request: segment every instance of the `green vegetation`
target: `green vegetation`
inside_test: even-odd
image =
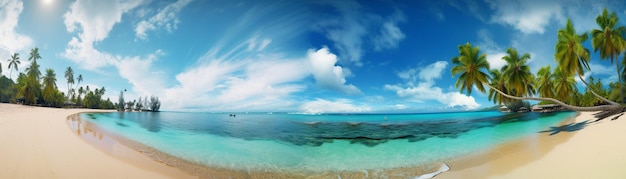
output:
[[[601,29],[591,30],[592,42],[595,52],[600,51],[601,60],[609,58],[616,64],[616,71],[619,77],[618,81],[610,83],[607,91],[600,79],[596,80],[592,77],[588,78],[589,83],[583,77],[584,73],[589,70],[590,52],[581,44],[588,40],[588,33],[577,34],[569,18],[566,26],[558,31],[554,57],[558,66],[553,71],[550,66],[543,67],[537,72],[536,76],[530,72],[530,68],[526,64],[531,57],[527,52],[520,56],[514,48],[507,48],[507,55],[502,58],[507,63],[500,70],[491,69],[485,54],[481,54],[479,48],[468,43],[458,46],[459,55],[451,59],[453,65],[451,72],[453,76],[459,76],[455,85],[461,92],[466,91],[469,95],[474,87],[480,91],[485,92],[485,87],[489,88],[489,100],[495,103],[507,105],[512,111],[516,111],[522,106],[529,106],[523,100],[537,100],[544,104],[558,104],[570,110],[583,111],[614,110],[621,110],[621,104],[614,101],[623,102],[622,77],[626,71],[626,67],[621,68],[619,64],[626,65],[626,54],[621,63],[616,59],[621,53],[626,51],[626,42],[623,37],[626,33],[626,27],[617,25],[618,19],[614,12],[609,14],[606,8],[595,20]],[[576,74],[585,85],[586,89],[583,94],[576,89],[574,77]]]
[[[82,74],[79,74],[75,81],[74,76],[74,72],[71,67],[67,67],[64,76],[67,80],[68,84],[68,95],[61,92],[56,84],[57,80],[55,71],[51,68],[47,68],[43,77],[38,65],[37,60],[42,59],[37,48],[33,48],[29,54],[30,65],[25,69],[25,73],[20,73],[15,81],[0,74],[0,102],[5,103],[17,103],[21,104],[51,107],[82,107],[96,109],[119,109],[118,106],[124,106],[123,94],[120,94],[120,103],[114,103],[109,99],[103,100],[102,98],[106,91],[105,87],[97,88],[92,91],[89,86],[84,87],[79,85],[83,80]],[[137,107],[138,111],[159,111],[160,106],[160,102],[157,97],[153,97],[149,100],[147,96],[142,100],[140,99]],[[18,53],[14,53],[7,61],[9,62],[8,68],[11,72],[11,77],[13,71],[19,71],[18,66],[21,62]]]

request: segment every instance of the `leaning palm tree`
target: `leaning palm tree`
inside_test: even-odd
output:
[[[533,85],[532,85],[534,77],[530,71],[530,67],[526,63],[530,58],[530,54],[526,53],[519,57],[517,50],[508,47],[507,51],[507,55],[501,58],[507,62],[507,64],[501,68],[502,74],[511,93],[508,93],[517,96],[530,96],[536,93],[535,92]]]
[[[43,84],[44,88],[42,93],[44,100],[47,104],[51,104],[54,100],[56,93],[57,89],[56,82],[56,75],[53,69],[48,68],[44,77],[43,78]]]
[[[480,53],[478,47],[473,47],[468,43],[464,45],[459,45],[459,56],[452,58],[453,66],[450,73],[454,76],[460,75],[455,84],[456,88],[461,87],[460,92],[467,91],[470,95],[472,87],[476,87],[480,92],[485,92],[485,86],[508,98],[518,100],[526,100],[549,101],[556,103],[567,109],[578,111],[589,111],[614,110],[620,107],[619,105],[608,105],[588,107],[581,107],[569,105],[553,98],[525,97],[512,96],[497,89],[491,86],[488,81],[491,78],[485,73],[489,68],[489,64],[486,60],[486,55]]]
[[[625,50],[626,42],[622,35],[626,33],[626,27],[618,25],[619,20],[615,12],[609,13],[607,9],[605,8],[602,13],[596,17],[596,21],[600,28],[601,29],[594,29],[591,31],[592,37],[592,45],[595,52],[600,51],[600,55],[601,59],[610,59],[611,63],[615,63],[616,67],[616,71],[618,76],[618,83],[622,84],[621,83],[621,77],[619,69],[620,64],[617,58],[621,52]],[[624,102],[624,96],[623,91],[620,84],[619,86],[620,96],[620,102]]]
[[[65,72],[65,78],[67,79],[68,89],[68,101],[71,95],[72,97],[71,91],[70,93],[71,89],[71,84],[75,83],[74,82],[74,79],[73,72],[72,68],[68,66]]]
[[[16,71],[18,71],[18,66],[21,62],[20,63],[19,53],[14,53],[15,54],[11,55],[11,57],[9,60],[8,58],[9,64],[8,68],[10,69],[12,68]],[[10,72],[10,78],[12,78],[12,69]]]
[[[490,85],[494,87],[503,92],[508,93],[508,88],[506,87],[506,83],[505,79],[502,74],[499,70],[492,69],[490,72],[491,77],[491,81]],[[510,99],[498,93],[494,91],[496,90],[490,89],[488,95],[488,99],[500,105],[505,104],[512,101]]]
[[[589,50],[584,47],[582,43],[588,39],[587,33],[581,34],[577,34],[572,23],[570,19],[568,19],[565,29],[560,29],[558,32],[557,42],[555,46],[555,60],[557,61],[558,67],[560,72],[564,73],[564,75],[569,76],[577,74],[579,78],[585,85],[589,90],[589,85],[582,76],[584,75],[585,70],[590,70],[589,65],[589,58],[590,60]],[[619,104],[607,99],[597,94],[594,90],[590,90],[594,96],[610,104],[617,105]]]

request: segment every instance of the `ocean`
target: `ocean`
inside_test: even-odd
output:
[[[326,172],[337,172],[386,169],[405,167],[417,167],[469,155],[500,145],[527,137],[557,126],[564,121],[575,116],[576,112],[538,113],[503,113],[495,111],[486,112],[465,112],[418,114],[329,114],[315,115],[284,113],[237,113],[234,117],[226,113],[157,112],[159,113],[140,112],[84,113],[80,115],[80,121],[95,125],[98,129],[153,148],[170,155],[190,162],[208,166],[248,172],[263,171]]]

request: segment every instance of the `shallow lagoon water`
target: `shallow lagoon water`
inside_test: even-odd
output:
[[[91,113],[81,114],[81,119],[94,124],[102,129],[185,160],[207,166],[246,171],[289,171],[304,172],[353,171],[410,167],[415,167],[448,160],[479,152],[489,148],[526,137],[555,126],[567,119],[574,116],[575,112],[565,112],[545,114],[534,113],[510,114],[492,111],[484,112],[437,113],[429,114],[338,114],[314,115],[279,113],[268,114],[262,113],[237,114],[235,118],[226,113],[186,113],[170,112],[148,113],[131,112]]]

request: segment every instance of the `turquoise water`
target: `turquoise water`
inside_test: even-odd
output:
[[[270,170],[310,172],[339,171],[354,171],[418,166],[443,161],[478,152],[508,142],[532,135],[557,125],[566,119],[575,116],[575,112],[565,112],[545,114],[534,113],[510,114],[493,112],[437,113],[433,114],[365,114],[343,115],[311,115],[282,113],[266,114],[262,113],[238,114],[234,117],[221,113],[184,113],[170,112],[148,113],[131,112],[91,113],[81,114],[81,119],[94,124],[102,129],[154,148],[179,158],[209,166],[248,171],[266,171]]]

